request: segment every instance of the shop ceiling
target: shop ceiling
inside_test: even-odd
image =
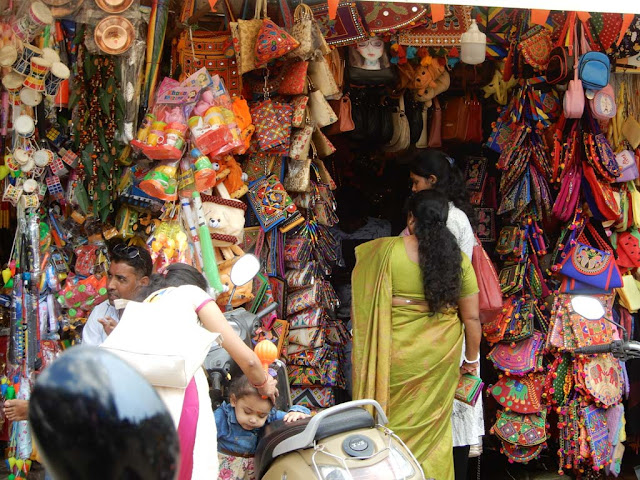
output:
[[[624,13],[640,13],[640,2],[636,0],[481,0],[477,1],[471,0],[466,0],[462,2],[458,1],[447,1],[446,4],[494,7],[502,7],[532,9],[542,9],[572,11],[601,12]],[[428,4],[433,3],[428,1],[414,0],[407,2],[403,0],[390,0],[394,3],[423,3]]]

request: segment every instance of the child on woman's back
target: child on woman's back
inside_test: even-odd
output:
[[[292,422],[309,416],[310,412],[306,407],[298,406],[292,406],[288,412],[276,410],[270,400],[262,397],[246,376],[242,375],[233,381],[230,390],[230,403],[225,402],[214,412],[217,430],[217,444],[219,463],[219,480],[255,480],[254,465],[253,457],[266,424],[279,420],[287,422]]]

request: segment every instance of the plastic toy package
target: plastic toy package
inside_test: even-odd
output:
[[[156,271],[161,272],[170,264],[179,262],[182,263],[192,264],[191,252],[187,235],[178,221],[169,221],[167,222],[162,222],[155,230],[147,242],[150,247],[151,256]]]

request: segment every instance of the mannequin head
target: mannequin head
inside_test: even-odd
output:
[[[367,70],[378,70],[389,67],[387,60],[383,40],[379,37],[375,36],[359,42],[356,47],[351,48],[351,62],[353,66]]]

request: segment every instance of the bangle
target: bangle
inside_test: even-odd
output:
[[[264,387],[267,383],[269,378],[268,374],[265,373],[265,379],[263,383],[259,385],[256,385],[252,383],[253,387],[259,390]]]
[[[480,355],[478,352],[478,355],[476,359],[472,361],[468,359],[467,360],[466,353],[463,357],[463,361],[468,364],[472,364],[479,363],[480,359]]]

